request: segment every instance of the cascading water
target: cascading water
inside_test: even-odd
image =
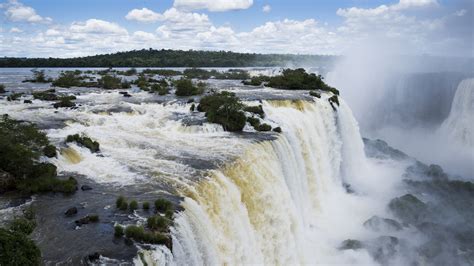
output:
[[[474,147],[474,78],[470,78],[462,81],[458,87],[454,98],[449,116],[443,123],[440,128],[440,132],[449,138],[453,142],[470,147],[470,148]]]
[[[161,248],[154,251],[142,251],[141,259],[134,262],[141,265],[141,260],[150,262],[160,258],[162,264],[193,265],[250,264],[274,264],[278,265],[315,263],[373,263],[367,254],[338,253],[337,246],[345,233],[357,231],[351,225],[336,229],[341,221],[334,222],[327,218],[340,219],[327,213],[334,213],[332,201],[341,200],[340,207],[350,213],[359,211],[351,207],[358,200],[357,196],[348,194],[343,189],[343,182],[360,187],[357,181],[365,163],[365,158],[362,141],[355,121],[350,110],[343,101],[336,112],[325,99],[313,103],[302,101],[283,101],[263,102],[267,119],[280,125],[284,132],[275,140],[252,144],[239,159],[219,170],[210,171],[207,177],[191,188],[181,191],[185,197],[182,203],[184,210],[177,215],[172,231],[173,245],[173,256]],[[345,205],[342,201],[349,198],[349,205]],[[360,215],[353,215],[354,223]],[[339,231],[328,236],[329,231]]]

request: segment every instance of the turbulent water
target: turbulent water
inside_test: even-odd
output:
[[[73,198],[40,196],[27,204],[38,204],[44,211],[35,236],[47,263],[82,263],[83,256],[100,250],[103,263],[132,263],[139,265],[238,265],[246,264],[287,265],[315,264],[404,265],[415,262],[430,263],[436,260],[453,265],[468,265],[474,251],[455,241],[435,239],[418,225],[404,225],[396,230],[380,222],[389,219],[401,219],[386,207],[390,200],[410,192],[418,195],[423,202],[441,204],[445,216],[456,213],[454,218],[444,219],[432,214],[430,222],[445,221],[443,231],[453,231],[474,214],[467,206],[463,212],[448,204],[440,203],[435,192],[407,186],[403,179],[430,181],[423,172],[428,167],[379,140],[363,143],[358,124],[346,102],[339,97],[340,106],[330,104],[327,99],[330,95],[323,93],[321,99],[309,97],[306,93],[243,86],[237,81],[208,81],[214,89],[233,91],[249,105],[263,104],[266,123],[281,127],[283,133],[257,132],[248,124],[240,134],[225,132],[220,125],[206,123],[203,113],[191,112],[188,100],[130,90],[132,98],[125,98],[116,91],[106,92],[95,89],[66,89],[59,92],[77,93],[78,108],[55,110],[48,101],[33,100],[31,104],[1,100],[0,113],[7,113],[14,118],[37,123],[60,150],[58,158],[50,159],[63,174],[74,173],[94,187],[93,193],[78,191]],[[155,245],[136,245],[138,252],[113,238],[113,224],[144,224],[146,214],[139,211],[129,215],[119,215],[111,207],[119,193],[143,201],[164,195],[179,205],[171,228],[172,248]],[[439,131],[447,131],[452,138],[472,147],[473,79],[466,79],[459,85],[448,118]],[[57,218],[72,204],[84,206],[80,210],[94,211],[101,215],[101,224],[76,230],[70,226],[73,221]],[[101,152],[97,155],[78,145],[63,142],[68,134],[84,133],[100,143]],[[17,85],[20,92],[45,88],[19,84],[26,73],[11,71],[7,89]],[[423,249],[434,240],[451,244],[453,250],[442,247],[442,259]],[[365,248],[343,248],[343,243],[351,238],[362,241]],[[8,205],[0,213],[11,213],[15,208]],[[274,69],[251,71],[257,73],[275,73]],[[89,240],[95,238],[96,245]]]

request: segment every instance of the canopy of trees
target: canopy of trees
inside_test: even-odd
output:
[[[315,55],[268,54],[242,53],[237,53],[225,51],[163,50],[143,49],[111,54],[106,54],[83,57],[71,58],[12,58],[8,57],[0,58],[0,67],[239,67],[262,66],[279,66],[291,64],[325,64],[333,62],[337,58],[333,56]]]

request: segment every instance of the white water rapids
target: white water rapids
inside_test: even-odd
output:
[[[141,265],[144,260],[147,264],[174,265],[222,265],[261,264],[274,265],[344,263],[359,264],[375,264],[366,251],[338,250],[340,242],[350,237],[359,237],[366,232],[360,225],[376,211],[383,213],[383,203],[369,203],[365,194],[372,191],[367,173],[368,166],[357,124],[350,110],[342,100],[336,113],[327,101],[318,100],[313,103],[302,101],[282,101],[264,102],[264,109],[268,119],[280,125],[283,131],[276,140],[251,144],[240,158],[219,170],[210,171],[207,176],[196,185],[180,192],[186,197],[182,203],[185,211],[178,213],[172,230],[173,252],[161,247],[154,251],[141,251],[141,259],[136,258],[135,263]],[[362,194],[348,194],[343,187],[344,182]],[[379,185],[380,191],[384,191],[384,185]]]

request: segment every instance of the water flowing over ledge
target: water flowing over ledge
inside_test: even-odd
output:
[[[182,191],[184,211],[178,214],[172,229],[173,247],[173,255],[161,248],[154,251],[143,251],[142,258],[151,262],[160,257],[163,264],[191,265],[254,264],[275,264],[279,265],[321,262],[346,262],[350,260],[347,255],[337,258],[336,240],[328,238],[324,231],[324,214],[331,206],[325,202],[333,195],[349,196],[344,189],[344,185],[363,190],[363,184],[357,180],[364,169],[365,159],[362,142],[355,119],[343,100],[335,112],[327,101],[317,100],[316,102],[298,101],[272,101],[264,102],[264,108],[268,119],[282,126],[283,132],[276,140],[259,142],[249,146],[241,157],[221,169],[212,171],[194,187]],[[360,258],[367,262],[369,258]]]

